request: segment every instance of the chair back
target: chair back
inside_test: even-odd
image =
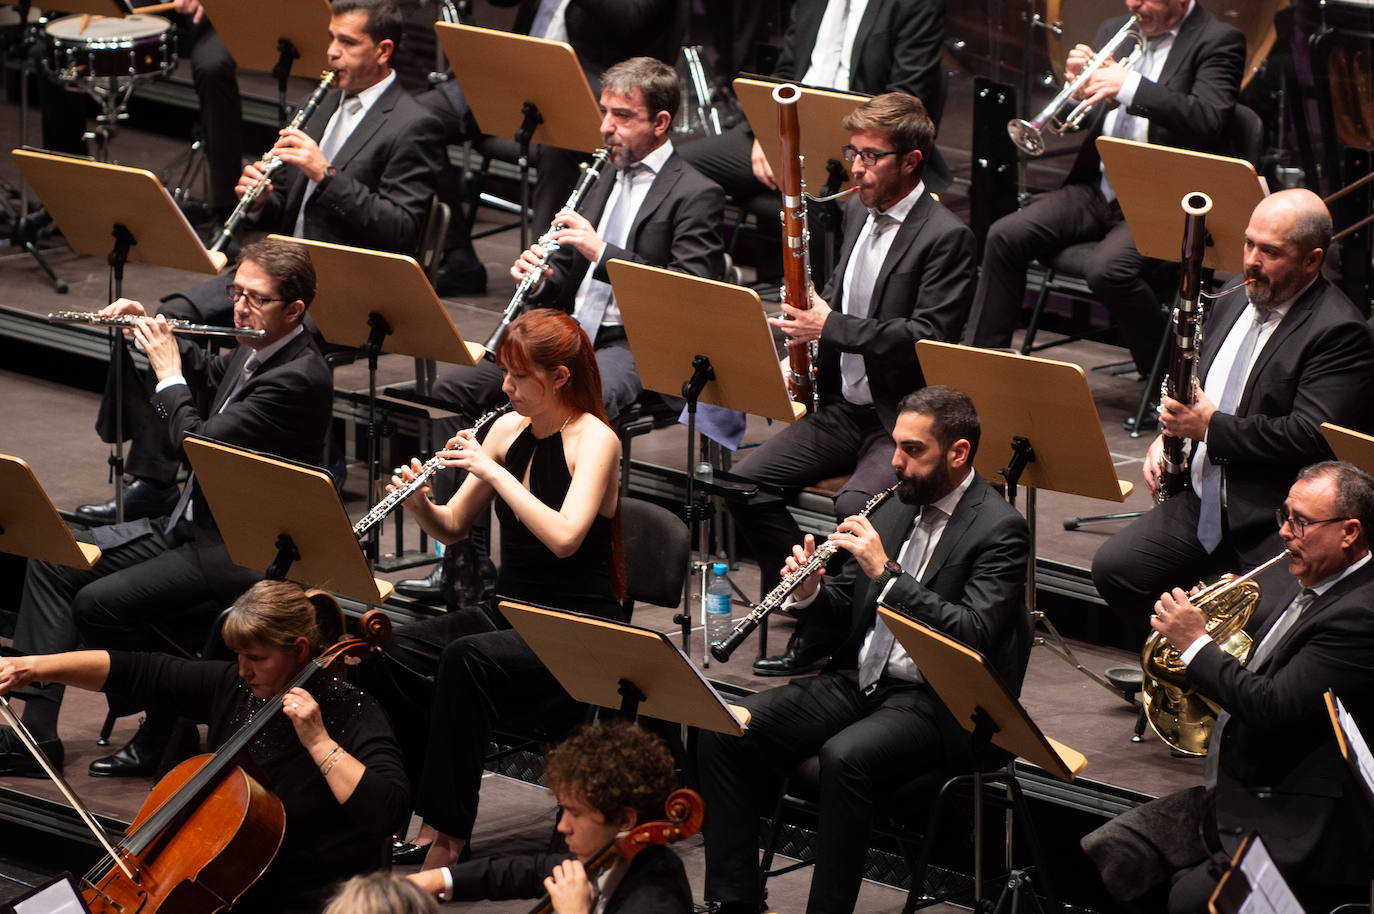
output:
[[[1264,152],[1264,123],[1258,113],[1244,104],[1236,104],[1226,139],[1226,151],[1230,156],[1248,161],[1258,169]]]
[[[414,256],[432,285],[435,282],[442,259],[451,216],[450,207],[435,195],[430,198],[426,221]]]
[[[644,602],[665,607],[676,607],[681,601],[690,549],[690,533],[685,523],[674,513],[658,505],[637,498],[624,498],[621,502],[621,524],[627,588],[626,619],[635,602]]]

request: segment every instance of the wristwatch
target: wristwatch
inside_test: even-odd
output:
[[[882,586],[886,584],[890,579],[903,573],[903,569],[897,561],[889,559],[885,563],[883,569],[877,577],[872,579],[875,585]]]

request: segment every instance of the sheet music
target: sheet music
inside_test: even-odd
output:
[[[1332,694],[1332,698],[1335,704],[1338,724],[1345,737],[1349,751],[1356,762],[1363,782],[1367,790],[1374,795],[1374,756],[1371,752],[1358,725],[1338,697]]]
[[[1302,907],[1275,865],[1260,836],[1255,834],[1240,864],[1240,869],[1250,886],[1250,892],[1240,909],[1240,914],[1305,914]]]
[[[0,905],[0,911],[12,910],[17,914],[89,914],[89,908],[77,891],[69,873],[63,873],[46,884],[14,900],[11,907]]]

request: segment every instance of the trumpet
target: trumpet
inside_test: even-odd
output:
[[[561,245],[551,237],[554,233],[568,227],[562,223],[554,223],[536,242],[535,246],[541,250],[540,264],[524,274],[503,314],[501,320],[484,344],[486,360],[494,360],[500,342],[509,326],[520,313],[526,297],[542,277],[544,263]],[[590,186],[596,180],[612,152],[608,146],[596,150],[591,162],[582,164],[583,170],[575,187],[560,211],[576,211]]]
[[[199,324],[180,319],[165,319],[173,333],[234,337],[241,338],[263,338],[267,331],[257,329]],[[136,325],[138,317],[126,314],[109,316],[102,316],[95,312],[58,311],[47,314],[47,321],[57,323],[73,323],[125,327],[132,327]]]
[[[1121,64],[1129,69],[1145,51],[1147,39],[1140,25],[1139,16],[1132,14],[1118,31],[1085,65],[1076,78],[1065,84],[1058,94],[1032,120],[1012,119],[1007,126],[1009,136],[1022,151],[1031,156],[1040,156],[1046,150],[1042,131],[1047,130],[1060,135],[1077,130],[1093,107],[1084,100],[1069,108],[1075,96],[1097,70],[1104,66],[1127,41],[1134,41],[1135,45]]]
[[[839,548],[832,540],[826,540],[817,547],[810,558],[798,568],[784,577],[778,584],[737,623],[726,638],[710,645],[710,651],[713,657],[720,662],[727,662],[732,654],[765,617],[782,606],[785,600],[808,578],[825,565]],[[856,516],[867,517],[897,492],[898,485],[894,485],[888,489],[875,494],[864,506]]]
[[[261,181],[245,192],[208,249],[213,252],[221,252],[231,239],[238,225],[251,209],[256,201],[270,184],[271,178],[283,162],[269,151],[261,158],[264,165]],[[337,75],[336,71],[328,70],[322,73],[321,80],[306,101],[296,112],[286,129],[299,129],[310,117],[318,107],[327,91],[332,87]]]
[[[388,494],[365,514],[353,527],[354,535],[360,539],[373,527],[387,517],[395,508],[429,482],[433,475],[443,468],[442,459],[436,455],[423,464],[419,474],[410,482]],[[471,430],[475,435],[497,418],[510,410],[512,406],[509,402],[482,415],[474,424]]]

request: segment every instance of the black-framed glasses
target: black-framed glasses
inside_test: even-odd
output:
[[[1275,518],[1280,528],[1287,523],[1297,538],[1302,538],[1305,534],[1307,528],[1313,525],[1345,521],[1348,517],[1336,517],[1312,520],[1298,518],[1286,512],[1283,507],[1275,508]]]
[[[892,150],[877,152],[869,150],[861,150],[852,145],[845,145],[841,151],[846,163],[852,163],[856,158],[861,159],[865,166],[872,167],[876,165],[879,160],[887,156],[900,155],[899,151]]]
[[[286,301],[282,298],[266,298],[251,290],[242,287],[236,284],[228,284],[225,290],[231,305],[235,304],[240,298],[244,298],[252,309],[261,309],[266,303]]]

